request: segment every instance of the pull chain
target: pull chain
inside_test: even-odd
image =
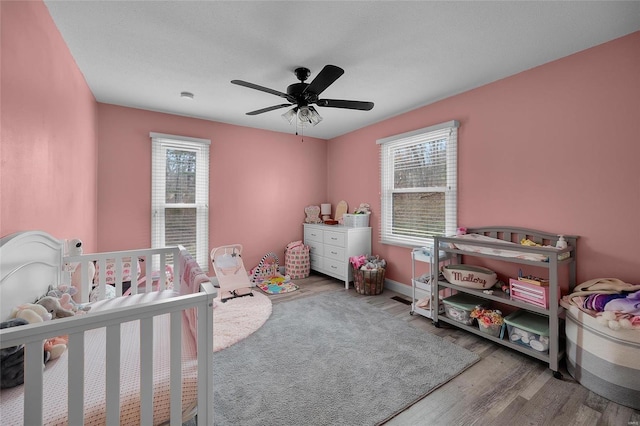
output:
[[[300,126],[301,131],[300,129],[301,142],[303,143],[304,141],[304,134],[303,129],[304,131],[304,126]],[[296,136],[299,135],[298,130],[298,120],[296,117]]]

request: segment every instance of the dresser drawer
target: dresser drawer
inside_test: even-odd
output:
[[[310,254],[310,268],[314,270],[322,270],[323,268],[324,258],[319,255]]]
[[[323,243],[323,230],[315,228],[309,228],[305,227],[304,232],[304,238],[305,244],[309,244],[310,241],[315,241],[321,243]]]
[[[330,245],[344,247],[345,245],[345,233],[340,232],[328,231],[324,231],[324,243]]]
[[[345,257],[346,250],[342,247],[328,245],[324,245],[324,256],[327,258],[332,259],[343,262],[347,260]]]
[[[332,259],[328,258],[324,258],[324,262],[323,269],[333,276],[339,279],[346,279],[345,272],[345,266],[346,262]]]
[[[320,242],[315,241],[311,240],[305,240],[305,244],[309,246],[311,256],[312,255],[317,255],[322,256],[324,248],[323,250],[324,245]]]

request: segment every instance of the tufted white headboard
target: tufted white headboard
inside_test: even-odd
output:
[[[42,231],[27,231],[13,234],[0,239],[0,321],[6,321],[10,315],[13,307],[25,303],[33,303],[39,298],[46,294],[50,285],[57,286],[62,283],[64,245],[64,241],[57,239]]]

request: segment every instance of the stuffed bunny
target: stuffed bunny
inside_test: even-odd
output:
[[[38,304],[26,303],[13,308],[11,313],[10,318],[17,318],[24,319],[29,324],[47,321],[52,319],[52,315],[48,312],[46,308]]]
[[[45,307],[48,313],[52,314],[52,319],[67,317],[75,315],[75,313],[71,310],[64,309],[57,298],[50,296],[45,296],[35,303]]]

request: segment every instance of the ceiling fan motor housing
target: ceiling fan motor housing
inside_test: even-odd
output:
[[[296,102],[300,105],[306,105],[313,102],[314,94],[309,92],[305,92],[305,89],[310,85],[307,83],[301,82],[292,84],[287,87],[287,94],[295,98]]]
[[[294,72],[296,76],[296,78],[302,82],[306,81],[309,78],[310,74],[310,70],[307,68],[303,67],[299,67],[294,70]]]

